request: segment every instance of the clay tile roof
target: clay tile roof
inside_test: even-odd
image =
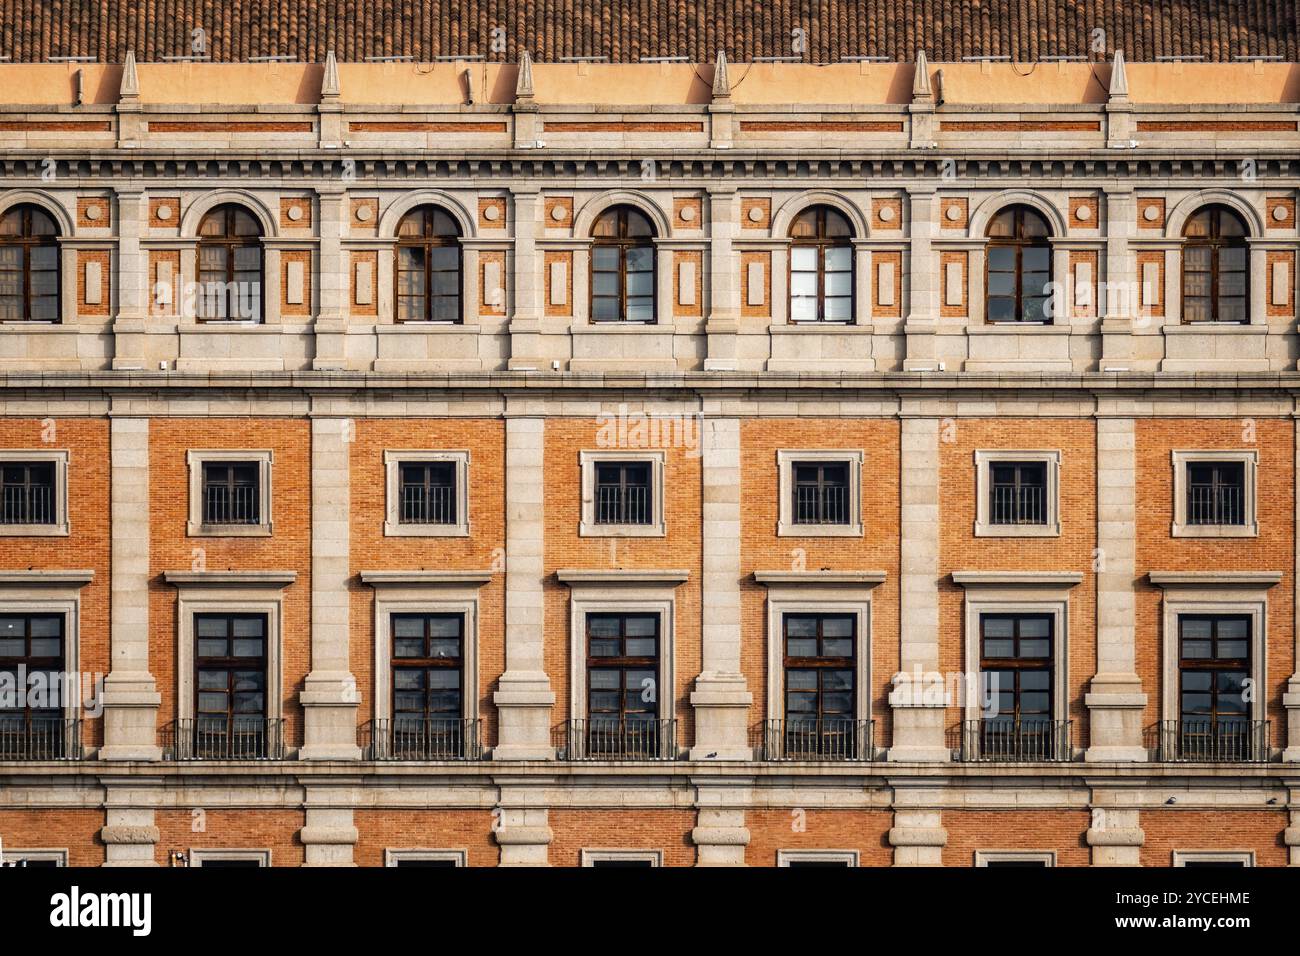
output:
[[[613,61],[634,61],[642,57],[683,55],[708,62],[721,47],[733,61],[793,54],[793,30],[806,29],[806,61],[827,62],[862,55],[909,61],[923,48],[935,62],[985,55],[1028,61],[1056,55],[1101,56],[1092,50],[1093,30],[1106,30],[1106,51],[1122,48],[1130,61],[1180,55],[1223,61],[1246,54],[1299,60],[1296,0],[360,0],[0,0],[0,57],[36,63],[57,56],[93,56],[104,62],[120,62],[130,48],[142,62],[190,54],[195,29],[206,30],[208,54],[215,61],[243,61],[255,56],[281,55],[318,63],[332,47],[341,60],[360,61],[369,56],[412,56],[423,61],[439,55],[472,54],[513,61],[525,47],[541,62],[569,56],[606,56]],[[505,27],[505,50],[492,50],[492,28]]]

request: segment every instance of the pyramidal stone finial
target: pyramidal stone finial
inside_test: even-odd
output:
[[[1111,100],[1124,100],[1128,98],[1129,92],[1124,54],[1122,50],[1117,50],[1113,60],[1108,93]]]
[[[139,98],[140,93],[136,62],[133,50],[128,50],[124,61],[119,93],[120,98],[125,99]]]
[[[524,50],[520,55],[518,66],[518,73],[515,94],[517,100],[530,100],[534,97],[533,62],[528,50]]]
[[[729,65],[725,51],[719,49],[715,63],[715,69],[713,77],[712,94],[713,99],[724,99],[730,97]]]
[[[933,92],[929,72],[927,54],[923,51],[918,51],[915,66],[912,93],[913,100],[927,100],[933,98]]]
[[[321,90],[321,98],[336,98],[341,96],[341,84],[338,71],[338,64],[334,50],[330,48],[327,52]]]

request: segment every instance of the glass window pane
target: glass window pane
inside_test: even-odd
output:
[[[817,300],[815,296],[797,296],[791,299],[791,319],[795,321],[811,321],[818,319],[817,308]]]
[[[795,271],[810,271],[815,273],[817,268],[817,250],[815,246],[791,246],[791,268]]]
[[[829,297],[825,300],[825,319],[832,321],[846,321],[852,318],[851,298],[847,296]]]
[[[824,267],[827,272],[851,272],[853,248],[846,246],[835,246],[826,248],[825,253]]]

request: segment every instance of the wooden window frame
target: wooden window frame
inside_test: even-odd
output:
[[[645,711],[628,711],[626,706],[627,674],[634,670],[646,670],[652,672],[656,685],[651,718],[634,718],[635,721],[657,722],[662,716],[663,693],[671,693],[670,689],[659,687],[663,649],[663,623],[661,615],[646,611],[589,611],[584,616],[584,641],[586,652],[585,680],[586,684],[586,718],[590,727],[594,721],[607,721],[611,719],[611,711],[595,712],[592,707],[592,670],[618,670],[620,674],[619,707],[616,717],[619,728],[627,726],[629,713],[641,714]],[[655,650],[653,656],[620,654],[614,657],[593,655],[591,651],[592,634],[591,629],[592,620],[597,619],[619,619],[619,633],[620,651],[626,651],[626,626],[628,618],[645,618],[653,621]]]
[[[10,612],[0,609],[0,617],[24,620],[24,649],[21,655],[0,657],[0,670],[24,668],[28,676],[37,673],[65,673],[67,657],[68,625],[67,614],[56,611],[20,611]],[[0,718],[7,720],[21,716],[24,728],[31,730],[33,720],[62,720],[70,710],[69,703],[62,699],[64,686],[62,682],[58,688],[60,699],[57,707],[32,708],[27,685],[15,684],[15,691],[22,699],[22,707],[7,708],[0,712]],[[53,619],[58,621],[58,653],[53,656],[33,657],[31,650],[31,624],[34,619]],[[54,689],[47,687],[47,694]],[[37,711],[37,716],[33,717],[33,711]]]
[[[826,720],[846,720],[851,722],[862,719],[858,714],[858,659],[859,649],[858,614],[844,611],[791,611],[783,614],[781,620],[781,645],[784,693],[780,703],[783,718],[788,728],[791,718],[787,707],[790,690],[789,674],[791,670],[817,670],[819,678],[818,682],[816,719],[819,726]],[[848,714],[826,714],[823,709],[822,698],[826,692],[822,686],[822,671],[845,670],[849,672],[852,682],[848,692],[852,707]],[[818,654],[813,657],[792,657],[789,653],[789,622],[795,618],[814,618],[817,622],[817,634]],[[846,619],[851,625],[849,639],[852,651],[848,657],[828,657],[821,653],[824,640],[824,622],[829,618]]]
[[[192,667],[193,718],[196,731],[207,718],[207,713],[199,710],[199,700],[203,690],[199,678],[200,672],[205,668],[225,671],[227,675],[227,687],[226,734],[233,737],[237,732],[234,721],[238,715],[232,708],[234,690],[230,688],[231,675],[237,670],[261,670],[263,677],[262,692],[263,704],[259,721],[264,727],[270,718],[271,707],[270,644],[272,639],[271,624],[267,614],[260,612],[199,611],[194,613],[193,635],[194,647]],[[227,626],[226,642],[234,643],[234,624],[237,619],[256,619],[262,622],[262,652],[259,658],[227,656],[218,658],[201,656],[200,651],[200,623],[204,619],[225,619]]]
[[[1041,320],[1024,318],[1024,250],[1034,248],[1046,249],[1047,255],[1047,276],[1045,288],[1050,287],[1054,276],[1051,224],[1047,217],[1031,206],[1020,203],[999,210],[989,222],[989,230],[999,216],[1009,211],[1013,212],[1013,237],[996,237],[986,234],[984,289],[986,323],[1000,326],[1023,325],[1033,326],[1054,324],[1055,316],[1045,313]],[[1012,248],[1015,254],[1014,273],[1015,278],[1014,317],[1010,319],[993,319],[989,314],[988,304],[991,298],[1008,298],[990,294],[991,250],[996,248]],[[1040,237],[1024,235],[1024,217],[1027,212],[1041,220],[1046,228],[1046,234]],[[1044,303],[1050,303],[1053,296],[1047,295]]]
[[[222,203],[207,211],[199,221],[195,268],[196,283],[201,287],[204,281],[202,257],[204,248],[222,248],[226,251],[225,282],[227,289],[236,282],[235,262],[237,249],[255,247],[258,251],[258,314],[255,318],[224,316],[208,317],[200,308],[196,321],[207,323],[233,322],[263,324],[266,320],[266,275],[265,236],[257,217],[246,207],[238,203]],[[236,235],[233,230],[233,222],[236,214],[241,212],[252,220],[259,230],[257,236],[245,237]],[[203,226],[218,213],[224,218],[223,233],[219,236],[203,236]]]
[[[3,320],[7,322],[23,322],[41,324],[62,324],[62,261],[58,223],[54,216],[36,203],[21,203],[1,213],[5,216],[15,212],[20,213],[21,223],[18,236],[0,236],[0,246],[20,248],[21,252],[21,314],[19,318]],[[53,319],[37,319],[32,317],[31,279],[32,275],[32,249],[49,247],[54,250],[55,272],[54,315]],[[53,228],[52,235],[34,235],[31,226],[34,213],[48,220]]]
[[[1180,727],[1187,718],[1183,709],[1184,677],[1188,671],[1216,674],[1222,671],[1244,672],[1246,681],[1254,677],[1252,656],[1254,620],[1250,614],[1215,613],[1179,613],[1176,622],[1177,631],[1176,640],[1178,682],[1176,704],[1177,719]],[[1216,652],[1219,639],[1219,623],[1229,620],[1245,622],[1246,628],[1244,639],[1247,655],[1243,658],[1219,658]],[[1184,625],[1190,621],[1210,621],[1210,657],[1189,659],[1184,656]],[[1216,680],[1212,680],[1210,689],[1211,705],[1209,716],[1192,718],[1208,721],[1212,727],[1217,727],[1220,721],[1218,702],[1220,695]],[[1244,711],[1224,715],[1224,719],[1250,723],[1254,717],[1248,701]]]
[[[403,214],[396,227],[393,268],[393,320],[395,324],[411,324],[420,323],[450,325],[463,324],[465,311],[464,254],[463,238],[455,217],[446,209],[435,204],[425,202]],[[400,303],[401,252],[403,248],[423,251],[424,271],[423,318],[401,319]],[[434,274],[449,271],[431,269],[433,249],[454,248],[456,252],[456,316],[452,319],[433,318],[434,298],[452,298],[449,296],[435,296],[432,291],[432,278]],[[401,236],[401,225],[416,214],[421,216],[421,236],[417,238]],[[438,234],[433,231],[433,223],[436,212],[445,215],[455,230],[455,235]]]
[[[819,205],[801,211],[791,223],[790,250],[787,259],[788,316],[791,324],[811,324],[854,325],[856,320],[856,259],[852,226],[848,216],[831,206]],[[849,252],[849,306],[848,317],[843,319],[831,319],[826,317],[826,252],[832,248],[846,248]],[[816,318],[794,318],[794,305],[793,276],[796,271],[805,272],[810,270],[795,270],[793,266],[795,248],[815,248],[817,257],[817,268]],[[810,213],[815,213],[815,235],[811,237],[795,237],[792,232],[800,219]],[[850,230],[845,236],[828,236],[826,226],[828,212],[839,216]]]
[[[1056,721],[1057,648],[1055,616],[1049,612],[1010,612],[984,611],[979,614],[979,627],[977,653],[982,688],[986,686],[983,675],[990,671],[1012,671],[1015,677],[1014,694],[1014,713],[1010,715],[1014,725],[1019,726],[1022,719],[1020,704],[1020,674],[1026,671],[1045,671],[1047,675],[1047,706],[1045,714],[1033,714],[1025,719],[1052,722]],[[1030,618],[1045,620],[1048,626],[1048,655],[1044,658],[1022,658],[1018,653],[1021,640],[1021,623]],[[1015,653],[1012,657],[990,657],[985,654],[986,622],[993,618],[1014,620],[1012,640]],[[992,719],[1001,720],[1008,716],[999,711]]]
[[[591,252],[588,287],[588,320],[593,325],[658,325],[658,261],[654,223],[648,215],[635,207],[624,204],[611,207],[603,211],[595,220],[592,226]],[[650,284],[650,319],[629,319],[627,315],[627,251],[634,248],[648,248],[651,253]],[[597,248],[614,248],[618,250],[618,317],[614,319],[596,319],[595,314],[595,301],[598,297],[595,292],[596,252]],[[627,235],[627,219],[630,212],[645,219],[650,229],[649,235],[633,237]],[[617,237],[595,236],[596,227],[611,215],[617,216]],[[598,298],[613,298],[603,295]],[[605,273],[612,270],[598,270]]]
[[[426,674],[434,670],[454,670],[459,674],[458,703],[454,717],[431,714],[428,707],[428,686],[423,687],[424,705],[420,719],[426,723],[435,720],[453,720],[458,722],[465,719],[466,678],[465,667],[466,658],[467,626],[465,614],[453,611],[404,611],[390,611],[389,624],[391,638],[389,644],[389,711],[391,720],[412,719],[409,712],[399,712],[395,704],[398,693],[396,676],[399,669],[418,670]],[[459,652],[455,658],[429,657],[428,653],[431,639],[430,622],[434,619],[454,619],[458,625]],[[398,619],[416,619],[423,620],[423,637],[425,656],[420,658],[397,657],[396,644],[399,639],[396,626]]]
[[[1251,321],[1251,271],[1249,238],[1250,234],[1249,226],[1244,217],[1228,206],[1216,202],[1198,208],[1189,216],[1184,226],[1180,259],[1180,286],[1183,320],[1184,324],[1212,323],[1230,325],[1249,325]],[[1245,286],[1241,296],[1244,306],[1244,314],[1240,320],[1221,319],[1219,315],[1220,251],[1225,248],[1238,248],[1244,251],[1245,263],[1242,273]],[[1210,263],[1207,271],[1210,277],[1210,289],[1208,297],[1210,305],[1209,318],[1196,320],[1186,319],[1186,303],[1189,298],[1207,298],[1203,296],[1189,296],[1187,289],[1187,252],[1188,248],[1208,248],[1210,252]],[[1209,212],[1211,219],[1210,235],[1205,237],[1188,237],[1187,230],[1193,219],[1202,212]],[[1224,239],[1221,234],[1221,220],[1224,215],[1230,216],[1241,225],[1242,235]]]

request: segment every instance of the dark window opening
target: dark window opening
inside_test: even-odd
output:
[[[615,206],[601,214],[594,224],[592,232],[590,317],[593,322],[627,321],[651,324],[655,322],[655,293],[656,269],[653,225],[645,214],[630,206]]]
[[[595,523],[601,525],[647,525],[653,523],[652,493],[652,467],[650,462],[600,462],[595,465]]]
[[[784,616],[785,752],[790,757],[818,756],[848,758],[857,757],[860,744],[855,700],[856,680],[856,616],[846,614],[788,614]]]
[[[1047,465],[1043,462],[993,462],[989,464],[990,476],[990,523],[996,525],[1045,525],[1047,521]]]
[[[0,465],[0,524],[13,525],[51,525],[56,523],[55,464],[42,462],[11,462]]]
[[[197,614],[195,618],[195,699],[192,753],[199,758],[244,757],[265,757],[268,751],[267,692],[267,617],[261,614]]]
[[[1249,321],[1249,287],[1248,274],[1249,254],[1246,223],[1236,212],[1223,205],[1212,205],[1200,209],[1188,219],[1183,231],[1184,240],[1182,253],[1183,279],[1183,322],[1218,322],[1245,323]]]
[[[650,758],[660,754],[659,689],[660,618],[657,614],[592,613],[587,615],[587,746],[589,754],[609,753],[613,755],[642,754]]]
[[[25,321],[56,323],[60,321],[60,249],[58,243],[58,228],[53,218],[38,206],[23,204],[11,208],[0,215],[0,322]]]
[[[260,321],[263,295],[263,264],[262,231],[259,223],[249,211],[237,205],[227,204],[215,208],[204,216],[199,226],[198,265],[199,294],[196,300],[198,318],[202,320],[227,320]]]
[[[440,462],[418,463],[413,462],[400,465],[400,507],[399,522],[405,524],[424,524],[455,525],[457,521],[456,466],[454,462]]]
[[[797,463],[793,464],[794,483],[793,523],[819,525],[846,525],[850,523],[850,493],[849,480],[850,468],[848,463]]]
[[[993,218],[987,230],[988,242],[986,252],[986,314],[989,322],[1016,322],[1047,323],[1051,321],[1050,308],[1052,273],[1050,227],[1042,215],[1028,206],[1016,205],[1004,209]]]
[[[212,462],[203,464],[203,525],[256,525],[260,523],[260,467],[258,462]]]
[[[1244,492],[1245,488],[1245,466],[1243,462],[1205,462],[1187,464],[1187,521],[1188,525],[1240,526],[1245,524]]]
[[[64,718],[63,684],[61,677],[65,668],[65,622],[64,615],[0,614],[0,673],[3,677],[5,690],[0,690],[0,759],[60,759],[70,745],[68,726]],[[44,692],[33,678],[45,683]]]

